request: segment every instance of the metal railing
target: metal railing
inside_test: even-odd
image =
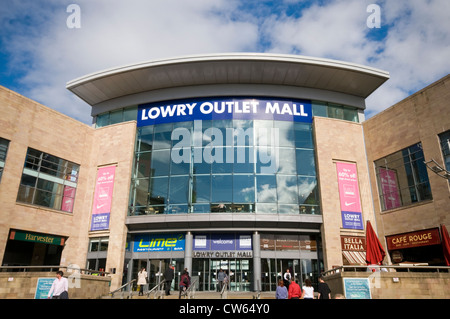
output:
[[[115,294],[120,291],[122,293],[121,295],[121,299],[124,299],[125,293],[128,293],[127,299],[131,299],[132,297],[132,291],[131,286],[129,290],[130,291],[125,291],[124,288],[127,288],[125,287],[130,286],[137,280],[135,279],[134,279],[129,282],[126,283],[120,287],[115,290],[111,292],[110,293],[111,297],[114,297]]]
[[[64,270],[67,272],[75,273],[74,272],[87,275],[102,276],[108,276],[111,274],[108,272],[100,271],[89,269],[82,269],[75,265],[64,266],[56,265],[50,266],[0,266],[0,272],[55,272],[59,270]]]
[[[228,297],[228,281],[224,283],[221,290],[220,295],[221,295],[221,299],[227,299]]]
[[[384,265],[378,265],[358,266],[342,266],[326,271],[322,273],[323,276],[327,276],[342,272],[439,272],[450,273],[450,266],[431,266],[409,265],[395,265],[390,266]]]
[[[183,296],[188,299],[193,299],[195,298],[196,288],[196,284],[198,280],[198,278],[196,278],[189,286],[185,291],[181,293],[181,296]]]
[[[164,290],[161,290],[161,286],[165,284],[166,281],[164,280],[158,284],[153,287],[153,288],[146,292],[147,298],[150,299],[150,295],[153,293],[155,294],[153,299],[162,299],[164,295]]]

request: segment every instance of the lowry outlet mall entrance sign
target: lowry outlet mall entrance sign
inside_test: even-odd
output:
[[[294,100],[250,98],[219,98],[203,99],[198,99],[192,99],[139,105],[137,124],[138,127],[157,124],[201,120],[228,120],[232,119],[247,120],[265,120],[288,121],[312,123],[312,110],[311,101],[307,100]]]

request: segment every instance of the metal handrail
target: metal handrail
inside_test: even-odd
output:
[[[199,279],[197,277],[189,286],[185,291],[184,294],[184,296],[188,296],[188,299],[192,299],[194,298],[190,296],[194,295],[195,297],[195,285]],[[192,293],[193,291],[193,295]]]
[[[226,293],[224,298],[224,295],[225,291],[229,289],[227,289],[228,287],[228,280],[223,286],[221,291],[220,294],[222,299],[223,299],[227,298],[227,294]]]
[[[159,299],[161,298],[157,298],[158,292],[159,294],[162,290],[160,288],[165,282],[165,280],[162,281],[147,292],[146,293],[148,299],[150,298],[150,294],[154,292],[156,290],[158,291],[155,294],[154,299]]]
[[[348,271],[354,271],[352,272],[360,271],[364,272],[365,271],[369,272],[376,271],[384,271],[388,272],[390,271],[405,270],[410,273],[413,269],[416,272],[422,270],[433,270],[436,272],[450,272],[450,266],[437,266],[403,265],[370,265],[364,266],[362,265],[358,266],[354,266],[342,266],[323,272],[322,275],[326,276],[341,272]]]
[[[14,270],[19,270],[23,269],[23,271],[21,272],[35,271],[38,269],[42,269],[39,271],[45,271],[52,272],[55,270],[66,269],[66,271],[73,270],[79,271],[81,274],[101,276],[107,276],[111,274],[108,272],[100,271],[89,269],[83,269],[76,266],[70,265],[68,266],[54,265],[52,266],[0,266],[0,272],[7,272],[9,269]]]
[[[114,297],[114,294],[119,291],[123,292],[122,293],[122,300],[124,296],[124,293],[123,288],[130,285],[137,280],[135,279],[132,280],[126,283],[120,287],[115,290],[111,292],[110,291],[111,297]],[[131,299],[132,297],[132,289],[130,289],[128,299]]]

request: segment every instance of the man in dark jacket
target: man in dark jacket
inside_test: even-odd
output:
[[[165,280],[165,292],[166,296],[170,295],[170,290],[173,278],[174,278],[174,267],[171,265],[169,265],[164,274]]]

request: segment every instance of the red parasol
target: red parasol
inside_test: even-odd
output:
[[[367,221],[366,232],[366,261],[368,265],[373,264],[380,265],[384,258],[386,254],[378,238],[371,225],[370,221]]]
[[[443,250],[445,261],[447,266],[450,266],[450,237],[447,230],[445,225],[443,224],[441,224],[441,230],[442,242]]]

